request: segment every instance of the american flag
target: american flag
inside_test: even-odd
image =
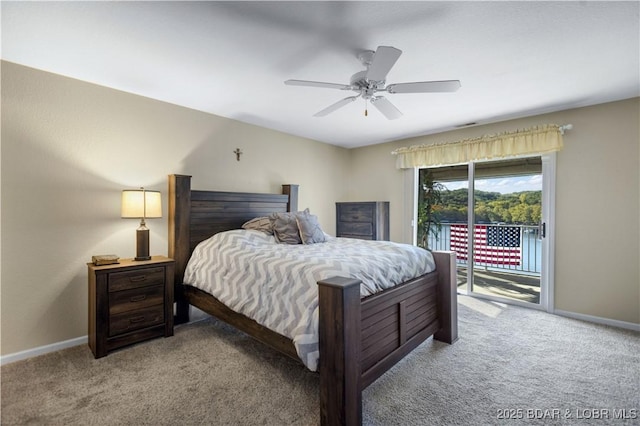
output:
[[[520,227],[513,226],[474,225],[474,263],[478,264],[493,265],[503,265],[520,266],[521,261],[520,234]],[[451,250],[455,251],[458,259],[463,260],[467,260],[468,256],[467,246],[468,242],[468,232],[466,224],[452,224],[450,227],[451,243]]]

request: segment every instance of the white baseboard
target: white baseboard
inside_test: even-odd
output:
[[[0,365],[3,365],[49,353],[68,348],[85,344],[88,344],[88,336],[84,336],[72,339],[47,345],[7,355],[0,356]],[[192,309],[190,315],[191,320],[187,324],[198,322],[206,319],[210,317],[209,315],[193,307],[189,307]]]
[[[619,328],[627,329],[640,332],[640,324],[622,321],[600,317],[589,315],[560,310],[555,309],[553,313],[557,315],[590,322],[606,325]]]
[[[86,344],[88,343],[88,335],[80,337],[15,353],[2,356],[0,356],[0,365],[3,365],[18,361],[53,352],[75,346]],[[640,324],[633,323],[599,317],[560,310],[554,310],[554,314],[580,320],[606,325],[640,332]],[[194,323],[206,319],[209,315],[205,315],[189,322]]]
[[[72,339],[47,345],[11,354],[0,356],[0,365],[3,365],[41,355],[76,346],[88,343],[88,336],[84,336]]]

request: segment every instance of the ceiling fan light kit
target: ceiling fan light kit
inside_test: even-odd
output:
[[[313,115],[317,117],[323,117],[339,109],[361,97],[373,105],[389,120],[400,118],[403,114],[386,98],[377,94],[379,92],[386,92],[390,94],[403,93],[432,93],[455,92],[461,87],[460,80],[429,81],[402,83],[397,83],[386,86],[386,76],[403,52],[399,49],[389,46],[379,46],[376,51],[367,50],[360,53],[357,57],[366,69],[353,74],[348,85],[342,84],[302,80],[285,80],[285,85],[325,88],[354,91],[358,95],[346,97]],[[365,116],[368,115],[365,106]]]

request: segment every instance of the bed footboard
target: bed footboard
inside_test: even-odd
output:
[[[418,278],[394,288],[362,300],[360,298],[360,280],[338,277],[319,281],[319,335],[320,409],[322,425],[362,425],[362,391],[412,350],[433,335],[435,339],[450,343],[457,341],[457,300],[455,252],[434,252],[437,271]]]

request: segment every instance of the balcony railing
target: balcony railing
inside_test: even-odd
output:
[[[504,270],[531,275],[539,275],[541,271],[542,246],[538,226],[520,225],[486,224],[476,224],[474,228],[474,268],[483,267],[489,270]],[[468,265],[467,252],[468,231],[466,223],[443,223],[437,238],[430,234],[428,244],[429,248],[433,250],[449,250],[456,251],[458,266]]]

